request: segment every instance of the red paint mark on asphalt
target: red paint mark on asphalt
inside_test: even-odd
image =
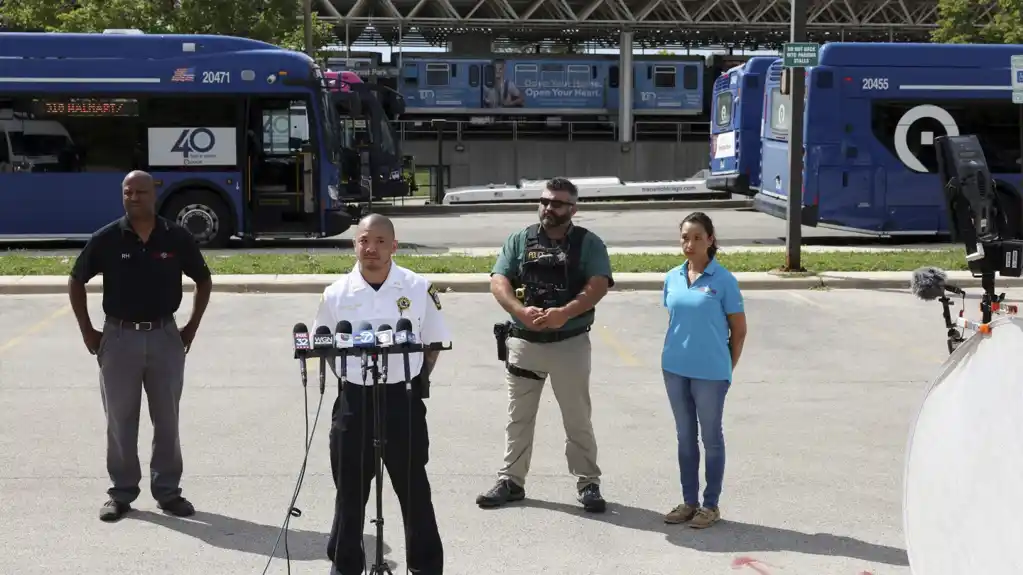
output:
[[[734,571],[744,567],[748,567],[760,575],[770,575],[770,572],[766,569],[767,565],[758,560],[744,556],[740,556],[733,559],[731,566]],[[863,571],[857,574],[860,575],[875,575],[871,572],[867,571]]]
[[[748,567],[754,571],[761,575],[770,575],[770,574],[759,560],[748,557],[743,556],[734,558],[731,564],[732,569],[738,570],[743,567]]]

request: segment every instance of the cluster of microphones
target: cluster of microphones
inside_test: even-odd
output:
[[[374,329],[370,322],[361,322],[355,331],[349,321],[340,320],[332,334],[329,327],[320,325],[311,336],[305,323],[297,323],[293,329],[294,357],[300,360],[303,386],[306,380],[306,358],[320,358],[320,392],[325,392],[325,362],[340,359],[338,378],[347,378],[347,359],[351,354],[361,358],[364,381],[370,368],[376,368],[378,363],[382,377],[386,381],[388,355],[403,354],[406,385],[410,384],[409,354],[428,351],[437,351],[451,349],[442,343],[422,344],[418,342],[410,319],[400,318],[393,328],[388,324],[380,324]]]

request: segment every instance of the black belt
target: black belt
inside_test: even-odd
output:
[[[175,318],[170,316],[150,321],[133,321],[123,320],[115,317],[107,316],[107,322],[118,326],[123,329],[129,329],[137,331],[149,331],[161,329],[165,326],[175,322]]]
[[[564,331],[545,331],[537,332],[518,327],[512,327],[509,334],[512,337],[518,338],[533,343],[554,343],[566,340],[583,334],[590,331],[591,326],[586,326]]]

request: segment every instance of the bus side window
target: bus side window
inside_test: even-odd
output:
[[[166,96],[152,97],[143,101],[143,131],[140,144],[144,154],[145,164],[155,171],[175,170],[234,171],[238,162],[217,162],[218,150],[237,149],[238,139],[237,128],[241,98],[229,96],[200,96],[191,94],[183,96]],[[181,146],[203,149],[210,145],[210,150],[186,164],[183,160],[183,152],[172,149]],[[223,137],[230,132],[234,137]]]
[[[5,149],[8,145],[11,163],[29,165],[33,171],[65,173],[72,172],[126,172],[139,167],[137,150],[139,143],[139,109],[137,100],[126,98],[91,98],[84,96],[60,96],[62,97],[17,98],[4,105],[11,108],[13,119],[4,121],[7,138],[1,143]],[[101,115],[82,115],[70,116],[65,113],[70,103],[79,106],[99,105],[113,113]]]

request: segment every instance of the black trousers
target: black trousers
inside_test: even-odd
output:
[[[362,549],[368,499],[375,488],[375,453],[373,443],[374,421],[374,390],[372,386],[346,384],[334,405],[330,438],[331,467],[336,489],[335,513],[328,543],[327,555],[340,575],[361,575],[374,561],[375,549]],[[385,438],[383,463],[399,501],[406,534],[407,564],[409,568],[424,575],[441,575],[443,567],[443,547],[438,530],[426,468],[429,444],[425,403],[418,394],[419,380],[415,377],[411,397],[407,394],[405,384],[386,384],[379,391],[384,399],[381,412]],[[369,513],[375,518],[375,504]],[[385,522],[394,520],[385,516]]]

